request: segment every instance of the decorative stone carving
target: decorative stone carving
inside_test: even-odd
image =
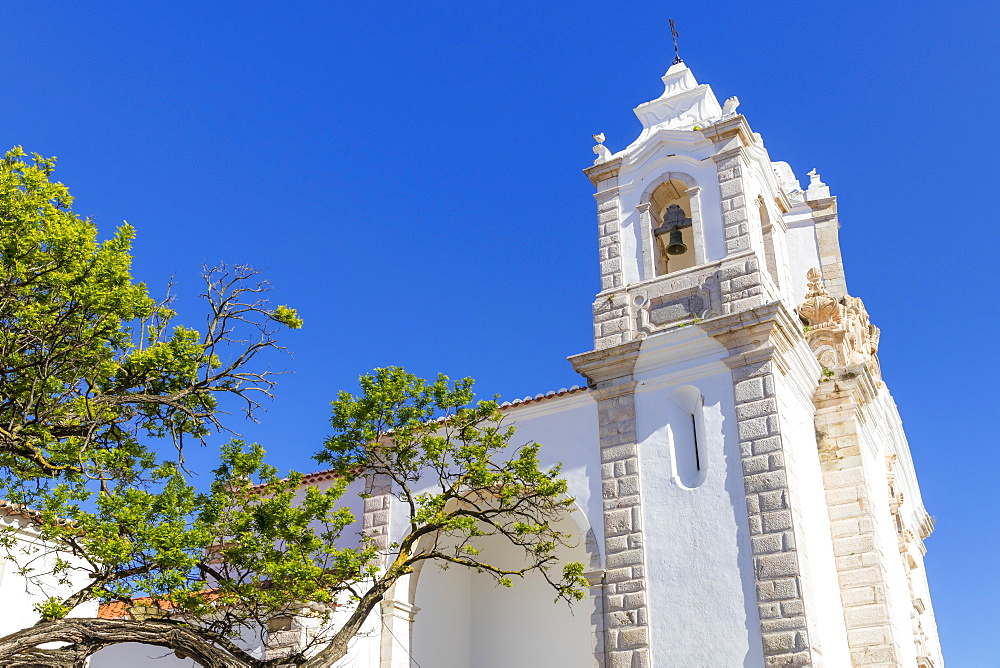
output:
[[[600,133],[592,135],[597,144],[593,147],[593,151],[598,157],[594,160],[594,165],[601,164],[611,159],[612,153],[603,144],[605,137],[604,133]]]
[[[712,317],[721,312],[721,295],[719,290],[718,267],[714,266],[683,271],[664,280],[630,287],[628,291],[637,329],[636,338],[641,339],[647,336],[672,327]]]
[[[696,126],[704,126],[719,120],[723,115],[723,111],[711,88],[706,84],[698,84],[691,70],[683,63],[674,63],[662,78],[665,88],[664,93],[658,99],[639,105],[634,111],[644,127],[644,135],[648,135],[653,129],[692,129]]]
[[[797,309],[799,317],[805,325],[806,338],[821,365],[829,369],[859,364],[867,365],[876,378],[880,379],[877,353],[880,335],[880,330],[871,323],[862,300],[848,295],[837,301],[826,291],[819,269],[813,268],[807,272],[808,290],[805,300]]]

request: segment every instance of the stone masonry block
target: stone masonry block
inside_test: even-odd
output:
[[[733,169],[738,176],[742,167],[739,156],[733,155],[732,156],[719,160],[716,164],[717,170],[721,171]]]
[[[789,600],[781,602],[782,616],[788,617],[804,615],[804,603],[800,600]]]
[[[859,525],[856,518],[844,518],[831,521],[831,533],[834,538],[854,537],[859,535]],[[853,550],[857,552],[862,550]]]
[[[798,575],[798,565],[795,553],[780,553],[776,554],[759,556],[755,558],[757,566],[758,577],[767,578],[793,576]]]
[[[616,583],[626,581],[632,579],[632,573],[631,568],[616,568],[610,569],[605,573],[605,580],[609,583]]]
[[[739,439],[742,441],[749,441],[766,437],[770,434],[766,418],[756,418],[754,419],[739,421],[738,426]]]
[[[793,599],[797,599],[799,595],[798,583],[796,578],[786,578],[788,579],[777,580],[773,581],[774,598],[782,600]]]
[[[616,406],[609,411],[609,420],[616,422],[627,420],[631,420],[635,418],[635,411],[634,404],[630,403],[630,404]]]
[[[767,492],[760,493],[760,505],[763,511],[773,511],[787,508],[786,490],[776,490]]]
[[[834,552],[835,556],[847,555],[872,551],[875,549],[874,535],[861,535],[856,536],[838,538],[834,540]]]
[[[732,279],[731,286],[731,290],[746,290],[760,284],[760,278],[759,273],[755,272],[753,274],[737,277]]]
[[[840,582],[842,587],[846,588],[879,584],[882,580],[882,576],[879,568],[873,567],[867,567],[859,569],[840,573]]]
[[[806,619],[801,615],[796,617],[785,617],[763,620],[761,620],[761,630],[765,633],[793,630],[804,630],[806,627]]]
[[[888,629],[884,626],[880,627],[857,629],[848,629],[848,637],[850,645],[853,647],[868,645],[879,645],[891,642]]]
[[[769,601],[775,599],[774,586],[774,581],[761,581],[756,583],[757,595],[758,601]]]
[[[852,665],[859,666],[873,666],[894,668],[899,665],[895,650],[891,645],[881,645],[879,646],[871,646],[865,647],[852,651]]]
[[[619,645],[622,647],[639,647],[647,644],[647,631],[645,627],[639,627],[622,630],[619,636]]]
[[[633,652],[629,650],[623,651],[614,651],[610,652],[610,668],[632,668],[632,658]]]
[[[777,411],[776,401],[773,399],[764,399],[762,400],[739,404],[736,408],[736,415],[738,420],[756,418],[768,415]]]
[[[640,591],[634,593],[626,594],[624,598],[624,607],[632,609],[642,607],[646,605],[645,597],[645,593]]]
[[[750,240],[749,236],[740,236],[726,241],[726,248],[727,254],[734,254],[740,252],[746,251],[750,249]]]
[[[841,593],[841,597],[845,606],[854,606],[874,604],[877,600],[875,587],[871,586],[866,586],[857,588],[843,589]]]
[[[606,561],[608,568],[618,568],[642,563],[642,550],[629,550],[622,552],[608,555]]]
[[[785,468],[784,457],[784,452],[774,452],[769,457],[769,466],[771,470],[779,470]]]
[[[734,385],[735,398],[738,404],[759,400],[764,398],[763,378],[751,378],[739,382]]]
[[[785,632],[766,634],[763,639],[763,644],[765,652],[769,654],[789,650],[796,649],[796,633],[792,631]]]
[[[743,194],[743,185],[742,180],[736,179],[730,179],[720,183],[720,195],[722,199],[738,196]]]
[[[827,503],[832,507],[842,504],[854,502],[862,498],[863,494],[858,486],[854,485],[850,485],[845,487],[832,489],[827,487],[826,495]]]
[[[766,619],[780,617],[781,613],[780,603],[774,602],[764,603],[759,604],[758,608],[759,618]]]
[[[601,274],[609,274],[619,272],[621,271],[621,262],[620,258],[614,258],[601,262]]]
[[[605,536],[605,549],[606,553],[614,553],[624,551],[629,549],[628,534],[621,534],[623,535],[611,536]]]
[[[744,484],[746,492],[756,493],[773,490],[784,489],[787,487],[787,480],[784,471],[772,471],[749,476],[744,479]]]
[[[803,666],[810,666],[814,664],[810,650],[796,652],[778,654],[767,656],[765,660],[765,666],[768,668],[793,668]]]
[[[723,223],[728,228],[733,226],[737,226],[748,221],[746,207],[741,207],[739,208],[734,208],[723,213]]]
[[[631,520],[632,516],[630,509],[620,509],[604,512],[605,531],[606,535],[612,536],[632,531],[632,524]]]
[[[769,470],[767,454],[762,456],[750,457],[742,459],[743,472],[748,475],[763,472]]]
[[[830,519],[834,521],[849,518],[855,518],[859,517],[864,513],[861,504],[857,501],[853,502],[845,503],[829,507],[829,513]]]
[[[848,629],[870,627],[889,623],[889,616],[887,608],[884,604],[876,604],[864,606],[850,607],[845,610],[845,619]]]
[[[629,495],[637,495],[639,492],[639,476],[629,476],[618,479],[619,490],[618,494],[624,496]]]
[[[626,459],[637,456],[636,446],[633,442],[626,444],[618,445],[607,447],[602,447],[601,451],[602,461],[606,462]]]
[[[753,553],[758,555],[763,554],[777,553],[783,551],[783,543],[781,534],[765,534],[758,536],[753,536],[751,539]]]
[[[824,481],[827,488],[834,488],[857,484],[864,483],[864,476],[860,467],[845,470],[831,471],[824,474]]]

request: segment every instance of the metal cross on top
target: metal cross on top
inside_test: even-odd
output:
[[[668,19],[671,30],[672,39],[675,52],[675,57],[672,64],[677,64],[683,62],[679,56],[679,52],[677,39],[679,35],[676,29],[675,23],[672,18]]]

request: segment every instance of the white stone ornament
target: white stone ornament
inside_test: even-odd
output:
[[[814,200],[827,198],[831,196],[829,186],[822,182],[819,174],[814,167],[810,172],[807,173],[810,178],[810,183],[806,193],[806,200]]]
[[[682,61],[671,66],[662,78],[665,88],[664,93],[657,99],[640,105],[633,110],[644,127],[644,135],[660,129],[691,129],[697,125],[707,125],[720,119],[723,115],[723,110],[710,86],[706,84],[698,84],[691,70]]]
[[[723,106],[722,113],[723,117],[727,117],[736,114],[737,109],[740,104],[738,97],[732,96],[726,100]]]
[[[597,143],[592,150],[598,156],[594,161],[595,165],[603,163],[612,158],[612,153],[603,144],[605,137],[604,133],[593,134],[592,136]]]

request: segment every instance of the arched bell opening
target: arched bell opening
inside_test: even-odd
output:
[[[693,267],[697,264],[695,249],[695,241],[690,186],[679,180],[672,179],[659,184],[651,194],[649,201],[649,213],[651,218],[654,253],[654,272],[657,277]]]

